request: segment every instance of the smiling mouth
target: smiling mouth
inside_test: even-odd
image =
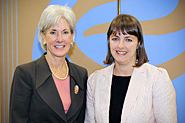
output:
[[[61,48],[66,47],[64,45],[62,46],[54,46],[57,48]]]
[[[127,53],[128,52],[124,52],[116,51],[117,53],[123,55]]]

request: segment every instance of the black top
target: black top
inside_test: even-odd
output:
[[[128,87],[130,80],[131,76],[116,76],[114,74],[112,79],[111,94],[110,106],[109,115],[109,123],[120,123],[121,119],[121,115],[124,102],[124,101]]]

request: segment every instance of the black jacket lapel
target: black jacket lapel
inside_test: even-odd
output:
[[[57,114],[66,122],[67,122],[66,116],[64,110],[62,102],[59,95],[53,79],[52,76],[52,75],[46,60],[44,56],[44,54],[36,63],[36,88],[38,93],[45,103]]]
[[[73,64],[67,61],[69,66],[70,82],[71,82],[70,85],[71,83],[70,88],[71,98],[71,102],[72,102],[70,107],[67,113],[67,119],[69,119],[73,117],[78,111],[79,113],[79,110],[81,110],[84,100],[85,92],[84,82],[82,78],[79,78],[82,76],[80,76],[78,71],[76,69]],[[76,84],[79,88],[79,90],[77,94],[75,94],[75,88]],[[78,116],[77,114],[76,116]]]

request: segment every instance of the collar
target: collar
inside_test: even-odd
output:
[[[52,74],[51,72],[48,64],[45,57],[46,53],[44,53],[40,58],[36,60],[36,76],[37,74],[36,81],[36,88],[40,87]],[[75,81],[78,86],[79,84],[79,86],[83,91],[84,89],[84,87],[83,82],[79,81],[82,80],[78,77],[80,77],[79,72],[78,72],[76,67],[78,67],[74,64],[69,62],[67,58],[66,59],[69,69],[69,74]]]
[[[105,76],[109,76],[113,74],[113,70],[114,70],[115,63],[112,63],[111,65],[103,69],[102,70],[102,74]],[[142,66],[138,67],[134,67],[133,73],[131,74],[136,73],[141,74],[145,72],[146,70],[146,65],[149,63],[144,63]]]
[[[37,74],[36,79],[36,88],[40,87],[52,74],[50,70],[49,66],[46,60],[45,55],[47,53],[44,53],[38,60],[37,58],[35,65],[36,63],[35,67],[36,65],[36,76]]]

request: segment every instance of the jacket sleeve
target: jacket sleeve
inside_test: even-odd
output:
[[[96,73],[93,73],[93,75],[92,73],[88,79],[87,84],[87,90],[86,103],[86,107],[85,118],[85,122],[83,123],[95,123],[94,109],[93,98],[93,84],[92,84],[94,80],[94,74]]]
[[[154,114],[156,121],[156,122],[173,123],[177,123],[177,112],[176,101],[176,97],[175,90],[168,74],[166,70],[162,68],[158,68],[158,73],[156,73],[154,81],[155,82],[153,86],[153,106]]]
[[[19,66],[18,66],[15,71],[12,83],[10,98],[9,121],[11,123],[26,123],[28,121],[29,109],[31,99],[32,91],[32,87],[30,83],[31,82],[31,78],[26,71]]]

